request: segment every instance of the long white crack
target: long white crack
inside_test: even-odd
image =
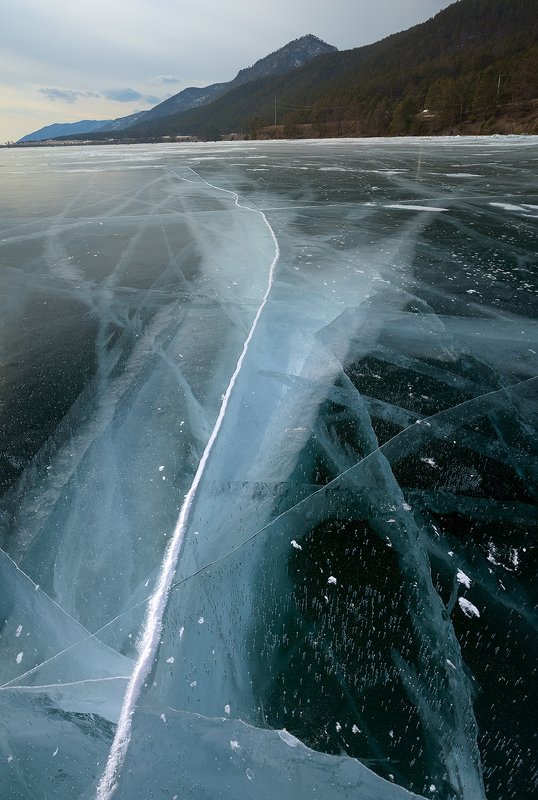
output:
[[[134,711],[146,679],[150,671],[156,655],[162,630],[163,618],[193,504],[211,452],[223,423],[230,398],[263,310],[267,302],[273,285],[276,266],[280,256],[280,250],[276,236],[266,216],[262,211],[240,204],[238,193],[213,185],[191,170],[200,180],[190,180],[171,170],[176,177],[189,183],[203,183],[215,190],[231,195],[237,208],[260,215],[268,229],[274,244],[275,253],[270,266],[267,287],[245,340],[234,370],[224,394],[216,421],[204,450],[189,490],[186,495],[172,536],[164,558],[154,592],[151,596],[139,643],[139,655],[134,667],[124,698],[118,724],[105,769],[97,789],[96,800],[109,800],[115,792],[119,775],[129,747]]]

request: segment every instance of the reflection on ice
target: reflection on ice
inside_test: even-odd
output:
[[[1,796],[64,797],[251,796],[396,798],[414,795],[459,800],[531,797],[534,650],[537,621],[532,598],[532,533],[536,526],[536,288],[531,168],[537,140],[488,141],[504,167],[500,178],[480,159],[488,187],[473,175],[485,141],[405,140],[395,142],[232,143],[228,146],[137,147],[5,152],[18,168],[6,173],[12,201],[1,243],[3,277],[9,290],[1,318],[6,380],[1,390],[10,423],[2,429],[1,580],[0,701],[9,724],[0,757]],[[262,159],[263,172],[250,169],[253,158]]]

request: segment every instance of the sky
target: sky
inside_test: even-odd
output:
[[[0,0],[0,142],[12,141],[53,122],[73,122],[85,119],[106,119],[124,116],[152,106],[187,87],[231,80],[238,71],[299,36],[311,33],[343,50],[373,42],[432,17],[455,0]]]

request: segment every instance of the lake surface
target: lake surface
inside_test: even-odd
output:
[[[521,800],[537,793],[536,728],[536,595],[538,348],[538,137],[482,137],[10,149],[0,151],[0,710],[0,795],[7,800],[81,798],[305,798]]]

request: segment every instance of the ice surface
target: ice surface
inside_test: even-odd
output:
[[[535,790],[533,682],[537,620],[533,599],[533,557],[537,488],[536,420],[538,331],[536,320],[536,137],[143,146],[2,151],[1,311],[2,385],[0,545],[0,702],[6,726],[0,740],[0,793],[8,798],[257,797],[436,797],[446,800],[530,798]]]

